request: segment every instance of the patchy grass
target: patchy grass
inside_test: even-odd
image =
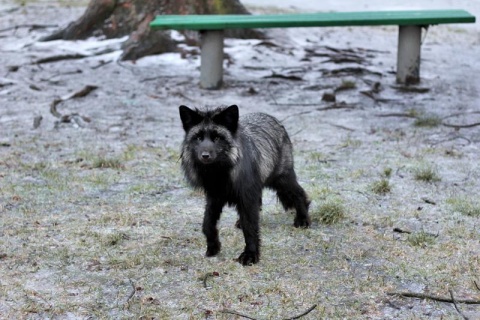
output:
[[[338,222],[345,217],[345,208],[343,202],[339,199],[330,199],[323,201],[320,205],[315,211],[311,213],[313,219],[320,223],[330,225]]]
[[[391,169],[393,168],[385,168],[383,171],[383,173],[384,177],[389,178],[390,178],[393,170]]]
[[[408,235],[407,240],[408,243],[413,246],[424,247],[434,244],[436,240],[436,236],[426,232],[422,231],[421,232],[413,233]]]
[[[455,198],[447,199],[447,203],[451,206],[451,210],[454,212],[458,212],[464,215],[474,217],[480,217],[480,202],[476,200],[469,199],[465,197],[458,197],[460,198]]]
[[[424,164],[417,166],[413,171],[415,180],[431,183],[441,181],[441,178],[438,173],[438,170],[434,167],[431,165]]]
[[[376,181],[372,184],[371,189],[374,193],[383,195],[389,193],[391,190],[391,186],[388,179],[382,179],[378,181]]]
[[[358,139],[354,139],[354,138],[349,137],[345,139],[344,139],[340,145],[340,148],[357,148],[361,146],[362,145],[362,141]]]
[[[124,167],[122,163],[121,159],[117,158],[105,157],[98,157],[93,161],[92,166],[94,168],[102,168],[102,169],[106,168],[119,169],[123,169]]]

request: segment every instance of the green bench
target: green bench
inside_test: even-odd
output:
[[[211,89],[217,89],[222,85],[223,69],[223,30],[228,29],[261,28],[319,27],[398,25],[399,33],[397,59],[397,81],[401,83],[414,83],[420,80],[420,63],[421,29],[425,26],[440,24],[467,23],[475,23],[475,16],[463,10],[412,10],[410,11],[344,12],[322,13],[277,14],[267,15],[159,15],[150,24],[152,29],[197,30],[201,32],[201,69],[200,84],[202,88]]]

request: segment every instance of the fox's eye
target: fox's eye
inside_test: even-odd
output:
[[[210,138],[211,136],[211,139],[215,142],[217,142],[223,140],[222,136],[220,135],[216,132],[212,132]]]
[[[215,143],[216,142],[223,140],[222,136],[215,134],[216,135],[212,135],[212,139]]]
[[[194,138],[198,141],[203,141],[204,135],[203,133],[200,133]]]

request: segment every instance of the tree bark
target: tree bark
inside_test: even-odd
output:
[[[123,51],[120,60],[134,60],[147,55],[173,51],[176,49],[176,42],[172,40],[168,31],[151,30],[149,24],[156,15],[167,14],[250,14],[238,0],[107,0],[91,0],[83,15],[77,20],[71,23],[66,27],[39,40],[43,41],[58,40],[76,40],[94,36],[110,38],[116,38],[129,35],[128,40],[122,45]],[[225,36],[239,38],[264,38],[263,33],[250,29],[228,30]],[[185,32],[187,38],[189,33]]]

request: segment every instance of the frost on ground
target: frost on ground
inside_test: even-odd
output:
[[[480,102],[477,58],[480,54],[478,33],[456,26],[431,27],[423,43],[422,83],[412,88],[394,84],[397,31],[394,27],[272,30],[269,41],[226,40],[225,88],[216,92],[198,89],[199,59],[193,48],[184,47],[183,59],[178,52],[120,64],[113,61],[118,54],[118,42],[94,39],[80,42],[38,43],[34,41],[49,30],[21,28],[1,32],[0,91],[0,319],[87,318],[232,319],[227,309],[259,319],[293,318],[314,305],[318,306],[303,319],[335,318],[364,319],[461,318],[453,304],[388,295],[406,291],[450,298],[450,290],[456,299],[479,300],[480,220],[479,183]],[[201,231],[203,196],[187,188],[179,169],[179,148],[183,134],[178,115],[178,105],[200,106],[236,103],[243,112],[264,111],[281,119],[292,137],[298,177],[312,199],[311,215],[314,222],[312,229],[300,230],[293,228],[293,215],[283,212],[274,195],[266,190],[262,215],[262,256],[260,264],[246,268],[234,261],[243,248],[243,235],[234,227],[236,212],[225,209],[219,229],[224,248],[218,258],[204,258],[205,242]],[[0,29],[28,23],[47,24],[59,17],[64,24],[80,14],[83,9],[40,4],[0,13]],[[480,317],[480,306],[457,303],[459,311],[471,319]],[[70,53],[83,54],[84,58],[37,64],[46,58]]]

